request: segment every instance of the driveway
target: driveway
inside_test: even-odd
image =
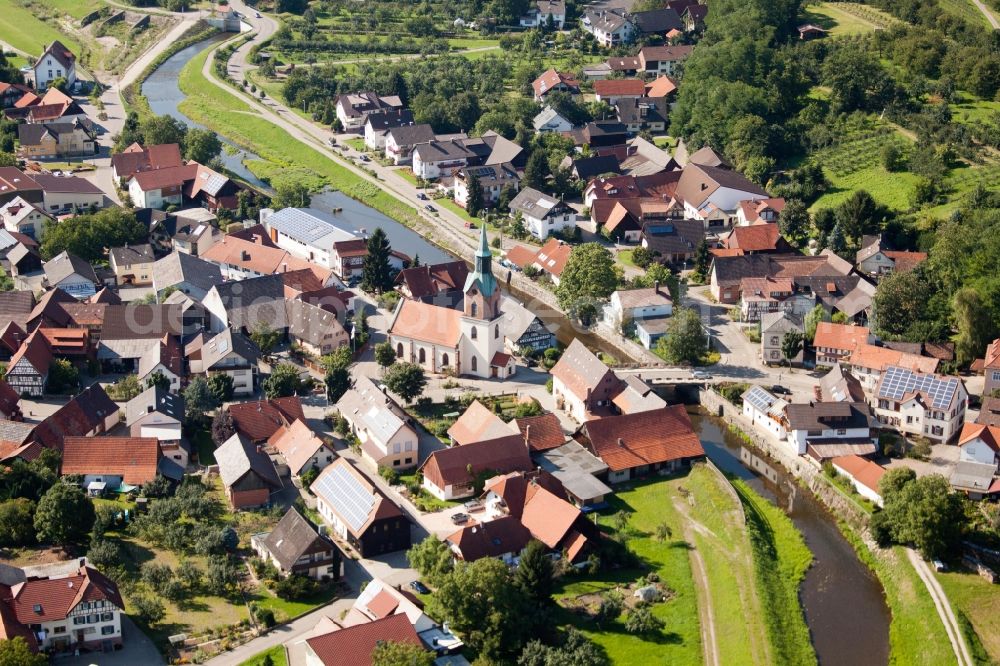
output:
[[[159,666],[166,663],[153,643],[128,617],[123,615],[122,619],[123,641],[124,645],[122,650],[109,653],[88,653],[77,656],[57,657],[51,661],[57,666]]]
[[[894,458],[883,464],[889,470],[901,467],[913,469],[918,476],[925,476],[933,474],[939,474],[949,478],[960,456],[960,449],[954,445],[944,444],[932,445],[932,452],[929,460],[925,461],[909,458]]]

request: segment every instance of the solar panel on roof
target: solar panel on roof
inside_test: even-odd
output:
[[[377,499],[356,477],[342,466],[332,467],[329,473],[322,476],[318,482],[318,489],[319,493],[347,523],[351,530],[357,532],[366,521]]]
[[[746,401],[759,411],[766,413],[776,401],[776,398],[760,387],[754,386],[742,396]]]
[[[939,409],[945,409],[951,404],[958,387],[958,380],[954,378],[944,378],[928,374],[918,374],[904,368],[894,366],[886,369],[879,393],[879,397],[895,400],[900,400],[908,393],[922,392],[930,397],[932,406]]]

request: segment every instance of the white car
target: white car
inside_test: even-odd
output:
[[[692,371],[692,378],[699,380],[707,380],[712,378],[711,374],[701,371]]]

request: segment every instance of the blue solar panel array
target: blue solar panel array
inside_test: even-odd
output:
[[[886,369],[881,382],[879,397],[895,400],[901,400],[907,393],[922,392],[929,396],[933,407],[939,409],[945,409],[949,407],[958,389],[958,378],[944,378],[928,374],[919,374],[907,369],[893,366]]]
[[[745,400],[760,412],[767,413],[772,405],[778,400],[775,397],[759,386],[754,386],[742,395]]]
[[[344,520],[352,531],[357,531],[364,525],[375,504],[376,496],[366,487],[348,470],[338,465],[331,468],[329,472],[321,476],[317,483],[318,495],[324,498]]]

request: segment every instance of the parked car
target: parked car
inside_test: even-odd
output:
[[[360,159],[364,162],[369,162],[370,160],[370,158],[366,155],[362,154],[360,157]]]
[[[776,384],[771,387],[771,392],[775,394],[787,395],[791,395],[792,391],[788,388],[784,386]]]
[[[260,13],[255,11],[255,18],[259,18],[258,19],[262,18],[261,14]]]
[[[435,213],[437,212],[435,207],[427,203],[424,207],[428,212]]]
[[[451,522],[456,525],[461,525],[466,523],[470,520],[470,516],[465,513],[460,512],[453,514],[450,518]]]
[[[464,508],[471,513],[484,511],[485,507],[481,501],[477,500],[471,500],[464,503]]]
[[[413,581],[408,585],[413,591],[419,594],[428,594],[430,591],[426,586],[419,581]]]
[[[417,198],[420,200],[424,200],[424,201],[428,200],[428,198],[426,194],[422,192],[421,192],[417,194]]]
[[[946,566],[941,560],[935,559],[931,561],[935,571],[939,572],[943,572],[947,570]]]
[[[696,370],[691,373],[693,378],[699,380],[707,380],[712,378],[712,375],[706,372]]]

